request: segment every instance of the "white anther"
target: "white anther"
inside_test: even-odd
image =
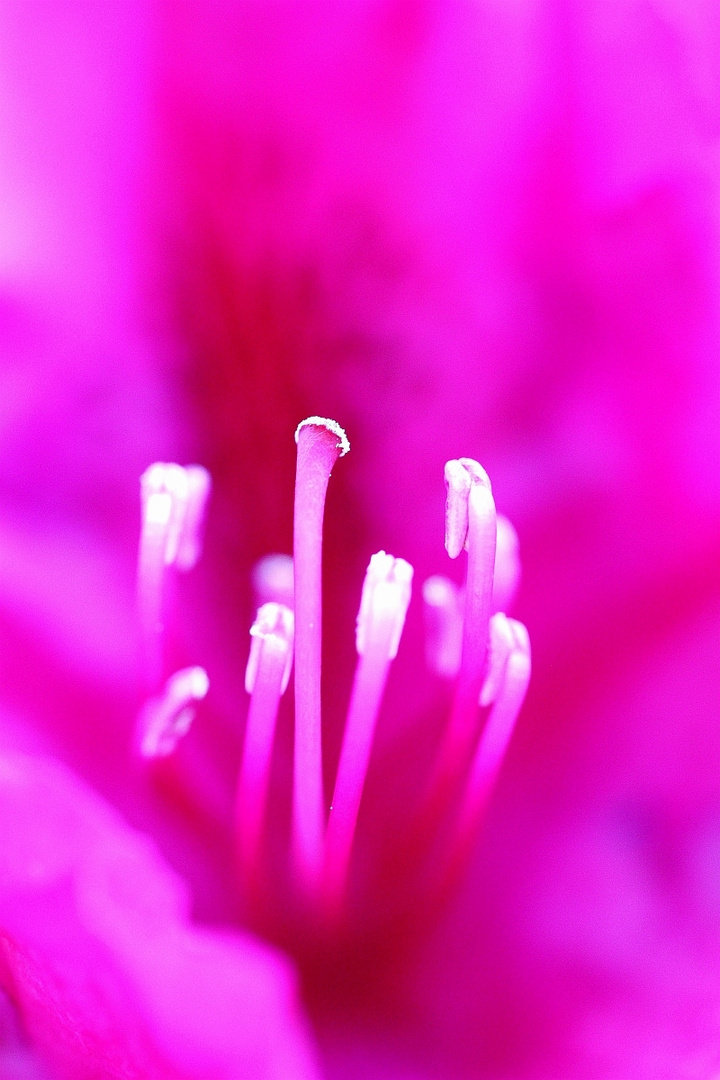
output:
[[[284,665],[279,693],[283,694],[287,688],[292,667],[294,631],[294,616],[292,611],[284,605],[272,601],[262,605],[250,630],[251,638],[251,646],[245,674],[245,687],[247,692],[251,694],[255,686],[263,649],[269,646],[278,653]]]
[[[209,688],[208,676],[202,667],[190,667],[179,671],[169,678],[160,697],[151,699],[144,708],[140,718],[140,754],[146,758],[168,757],[174,750],[178,742],[189,730],[195,715],[194,704],[205,697]]]
[[[253,567],[251,579],[255,598],[256,609],[269,602],[276,602],[292,609],[294,605],[294,584],[293,561],[291,556],[283,554],[270,554],[258,560]]]
[[[180,570],[188,570],[196,563],[201,550],[201,534],[206,505],[211,485],[210,475],[202,466],[193,465],[185,468],[173,463],[154,463],[141,476],[141,495],[144,537],[154,545],[160,544],[164,565],[176,565]]]
[[[457,558],[462,550],[466,548],[469,526],[469,504],[474,488],[486,489],[491,496],[491,483],[485,471],[474,459],[463,458],[450,460],[446,463],[444,473],[447,492],[446,509],[445,547],[450,558]]]
[[[513,652],[521,655],[530,661],[531,649],[529,634],[524,624],[514,619],[508,619],[514,638],[514,645]]]
[[[382,551],[372,555],[365,577],[356,627],[356,647],[359,655],[364,655],[371,640],[377,640],[380,635],[387,635],[387,657],[392,660],[396,657],[410,599],[413,567],[403,559],[396,559]]]
[[[484,707],[493,703],[497,698],[503,685],[508,659],[515,645],[515,639],[510,621],[504,613],[496,613],[491,617],[489,625],[487,674],[480,695],[479,704]]]
[[[202,551],[203,532],[206,509],[212,486],[211,476],[205,468],[199,465],[189,465],[185,470],[187,481],[187,498],[185,506],[185,513],[180,532],[176,561],[177,568],[185,572],[192,569],[198,561]]]
[[[437,575],[429,578],[424,582],[422,590],[424,605],[425,639],[425,658],[428,669],[441,678],[454,679],[457,675],[460,667],[462,638],[463,602],[462,592],[456,584],[444,576]]]

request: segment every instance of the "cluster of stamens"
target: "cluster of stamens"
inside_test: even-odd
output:
[[[312,416],[298,426],[293,556],[270,555],[256,566],[253,579],[259,607],[253,624],[244,686],[250,697],[236,797],[237,860],[244,888],[252,893],[263,874],[263,844],[278,711],[294,666],[295,715],[289,877],[305,908],[332,926],[343,920],[357,826],[378,718],[390,670],[399,648],[411,595],[413,567],[382,551],[371,556],[362,590],[356,629],[357,661],[332,799],[327,809],[323,785],[321,699],[323,519],[327,487],[333,466],[350,448],[344,432],[334,421]],[[517,588],[519,574],[518,541],[510,522],[496,514],[489,478],[476,461],[463,458],[446,463],[446,549],[452,560],[467,552],[466,584],[461,588],[445,577],[432,577],[424,583],[426,665],[436,677],[454,683],[450,715],[406,844],[408,873],[416,868],[436,822],[446,822],[440,882],[453,881],[471,850],[530,680],[530,648],[526,627],[504,614]],[[138,750],[148,760],[171,754],[190,725],[195,705],[208,693],[208,678],[202,667],[185,668],[162,682],[163,601],[165,576],[174,568],[187,571],[198,559],[210,479],[204,468],[157,464],[148,468],[141,481],[142,521],[138,573],[140,618],[149,691],[138,729]]]

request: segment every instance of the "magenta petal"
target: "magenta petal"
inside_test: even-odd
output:
[[[105,1077],[207,1077],[300,1080],[317,1076],[310,1045],[297,1005],[295,982],[290,966],[273,951],[241,933],[197,929],[188,923],[188,898],[182,882],[169,870],[150,841],[127,826],[122,819],[66,769],[53,762],[21,755],[2,755],[0,767],[0,983],[16,1006],[29,1040],[57,1076],[74,1080]]]

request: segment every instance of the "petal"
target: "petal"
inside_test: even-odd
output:
[[[316,1074],[309,1042],[297,1006],[294,974],[282,958],[246,935],[195,928],[188,923],[188,897],[182,882],[166,867],[150,840],[130,829],[121,818],[63,767],[51,761],[20,755],[3,755],[0,766],[0,982],[17,1007],[24,1027],[43,1060],[62,1078],[133,1077],[313,1078]]]

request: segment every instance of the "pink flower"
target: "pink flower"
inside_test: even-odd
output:
[[[8,93],[18,128],[5,130],[11,210],[6,275],[15,408],[6,439],[3,608],[11,630],[5,695],[86,774],[151,831],[192,884],[201,914],[218,920],[237,913],[228,831],[239,750],[252,563],[267,552],[290,550],[294,427],[306,414],[336,415],[349,429],[354,451],[334,478],[328,511],[325,641],[332,641],[334,670],[325,692],[327,760],[337,759],[353,661],[352,631],[366,559],[380,546],[411,561],[418,581],[442,569],[442,465],[470,453],[487,467],[499,505],[521,533],[524,579],[519,612],[533,635],[536,679],[468,882],[441,925],[381,954],[375,946],[332,984],[332,1001],[308,998],[330,1073],[607,1077],[710,1076],[718,1069],[716,688],[717,482],[717,27],[714,6],[701,3],[366,3],[317,12],[288,3],[230,5],[219,0],[118,17],[51,5],[39,23],[8,7],[3,14],[16,60]],[[202,460],[215,480],[204,558],[179,603],[173,657],[208,670],[212,689],[165,779],[170,805],[130,778],[124,753],[135,708],[130,625],[135,481],[149,462],[159,459]],[[368,777],[366,824],[372,835],[388,829],[387,805],[406,791],[412,749],[423,757],[441,720],[438,685],[420,671],[421,625],[411,606]],[[130,401],[111,454],[81,417],[116,417],[116,401]],[[86,564],[96,568],[95,613],[74,601],[73,582]],[[324,968],[300,954],[307,986]],[[179,806],[191,767],[193,801]],[[291,793],[280,765],[274,791]]]

